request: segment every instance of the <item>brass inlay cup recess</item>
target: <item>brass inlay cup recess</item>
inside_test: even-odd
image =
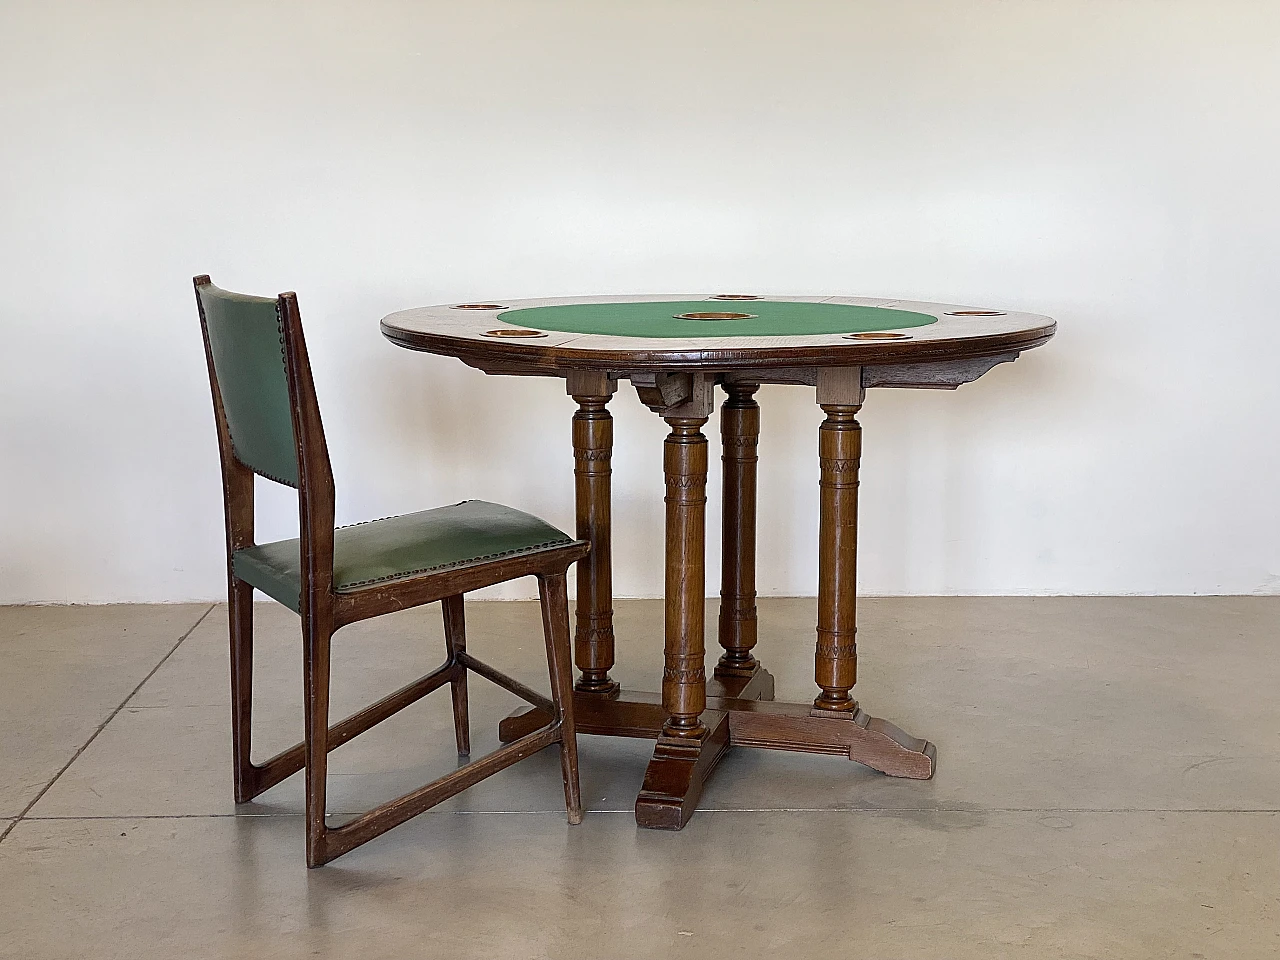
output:
[[[958,311],[948,311],[945,315],[956,316],[999,316],[1006,315],[1004,311],[984,310],[962,310]]]
[[[729,301],[751,301],[761,299],[758,295],[738,294],[719,294],[711,297],[712,300]]]
[[[705,321],[715,321],[749,319],[755,318],[759,315],[731,312],[691,312],[672,316],[677,319],[681,319]]]
[[[546,337],[548,334],[542,331],[519,328],[501,328],[483,332],[482,336],[494,338],[535,338]]]
[[[844,335],[845,339],[873,340],[889,340],[910,339],[910,336],[906,334],[889,332],[864,332]]]
[[[505,305],[489,303],[465,303],[453,305],[452,309],[465,310],[501,310],[508,309]]]

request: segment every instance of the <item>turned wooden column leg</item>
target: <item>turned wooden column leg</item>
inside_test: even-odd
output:
[[[660,710],[665,717],[635,805],[637,825],[648,828],[681,829],[695,811],[705,780],[729,746],[729,712],[707,709],[705,662],[705,525],[708,442],[700,430],[712,414],[714,379],[708,374],[662,374],[646,382],[631,378],[642,401],[660,413],[672,429],[664,444],[666,533],[665,610],[665,659]]]
[[[705,646],[705,521],[708,460],[706,437],[700,432],[707,416],[667,416],[666,421],[672,429],[664,444],[664,468],[666,485],[665,666],[662,687],[662,702],[668,716],[663,732],[666,737],[699,737],[707,731],[699,718],[706,707]]]
[[[728,395],[721,409],[722,458],[723,468],[722,580],[719,619],[719,641],[724,651],[714,671],[716,678],[750,678],[760,666],[751,652],[757,641],[757,620],[755,578],[756,542],[757,452],[760,423],[759,407],[753,396],[759,388],[759,384],[731,383],[726,385]]]
[[[615,661],[612,600],[611,534],[611,458],[614,424],[606,406],[617,385],[604,374],[575,371],[569,375],[568,389],[579,407],[573,418],[573,442],[575,467],[576,537],[591,543],[591,553],[576,565],[577,597],[574,645],[575,662],[581,673],[574,689],[580,693],[610,698],[619,696],[619,684],[610,678],[608,673]]]
[[[860,383],[835,381],[826,383],[819,381],[818,400],[827,415],[819,434],[821,516],[820,521],[818,615],[815,679],[820,691],[813,708],[824,711],[856,711],[858,705],[849,692],[856,681],[856,609],[857,503],[862,430],[855,416],[861,408],[862,392]]]

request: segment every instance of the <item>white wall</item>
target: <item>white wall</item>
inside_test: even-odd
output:
[[[706,290],[836,293],[950,300],[1050,314],[1061,322],[1056,340],[956,393],[873,391],[866,407],[861,582],[866,593],[1273,593],[1280,589],[1280,518],[1276,500],[1280,260],[1280,5],[1262,0],[879,0],[875,2],[580,2],[146,3],[1,0],[0,38],[0,601],[180,600],[222,594],[221,511],[214,433],[189,277],[207,271],[222,285],[257,293],[299,290],[338,478],[342,522],[475,497],[504,500],[571,527],[570,403],[558,381],[488,378],[453,361],[398,351],[379,337],[377,319],[394,309],[435,302],[581,293]],[[811,595],[816,580],[816,405],[803,388],[764,388],[760,592]],[[616,400],[615,573],[619,596],[661,594],[661,424],[625,386]],[[281,537],[295,526],[289,498],[262,497],[260,532]],[[718,497],[712,492],[709,561],[718,560]]]

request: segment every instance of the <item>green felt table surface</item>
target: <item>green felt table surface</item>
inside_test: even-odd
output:
[[[923,326],[937,322],[937,317],[921,313],[877,307],[817,302],[774,301],[762,300],[739,301],[698,300],[686,301],[598,303],[532,307],[498,313],[498,320],[514,326],[549,331],[647,338],[676,338],[765,336],[793,336],[874,332]],[[678,313],[750,313],[751,318],[711,320],[677,318]]]

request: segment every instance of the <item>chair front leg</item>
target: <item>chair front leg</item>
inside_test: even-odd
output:
[[[464,608],[464,596],[460,594],[445,599],[442,603],[445,637],[449,659],[454,665],[454,673],[450,679],[457,749],[459,756],[468,756],[470,752],[467,669],[459,660],[459,655],[466,651]]]
[[[326,804],[329,700],[330,690],[332,610],[308,610],[303,615],[304,661],[303,665],[305,729],[304,736],[306,813],[306,856],[308,867],[320,866],[342,851],[336,851],[331,855],[327,848]]]
[[[538,577],[540,600],[556,718],[559,722],[560,750],[568,820],[572,824],[581,823],[583,816],[579,776],[573,701],[573,686],[567,600],[566,573],[562,572]]]
[[[234,800],[237,804],[246,803],[259,793],[257,769],[251,762],[251,739],[253,648],[253,587],[232,577],[229,592],[229,631]]]

